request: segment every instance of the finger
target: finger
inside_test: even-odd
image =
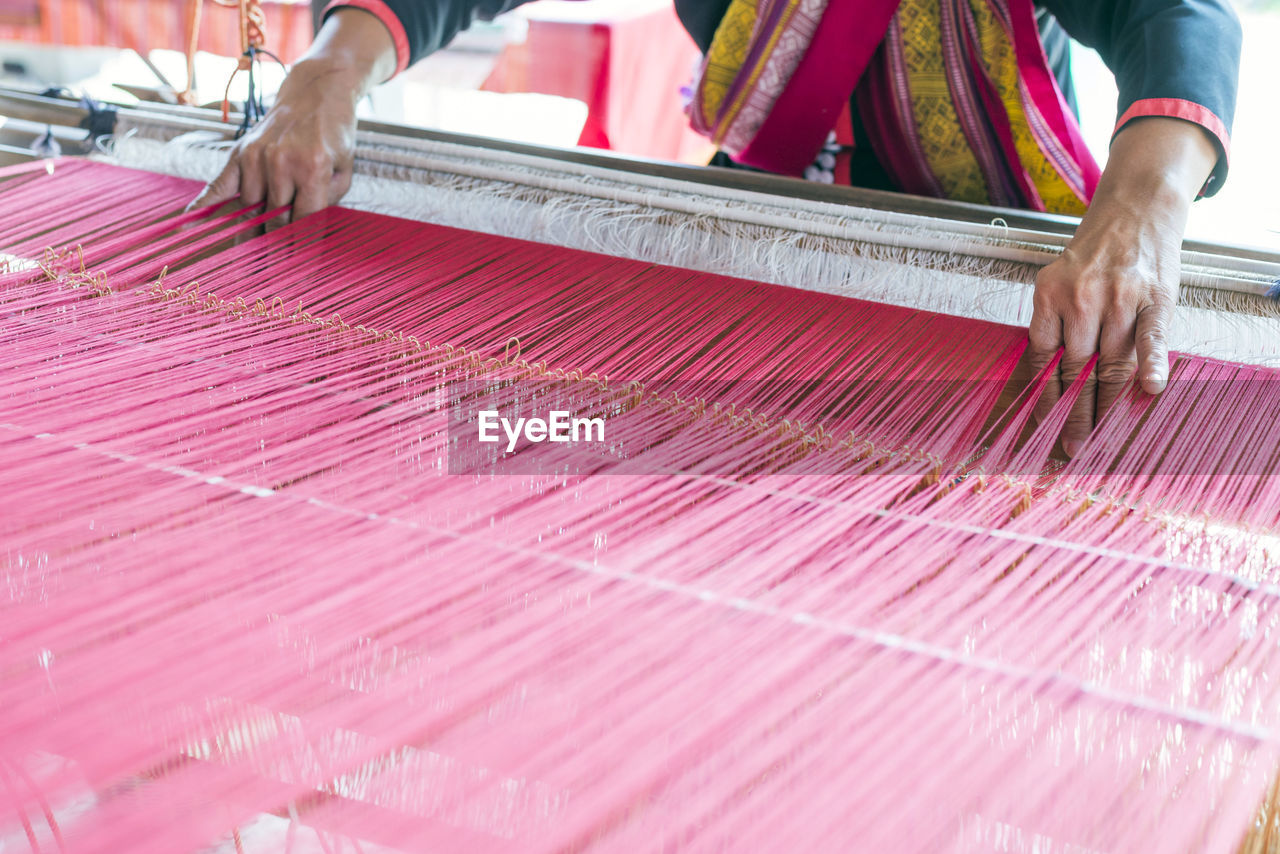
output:
[[[350,189],[352,183],[353,171],[349,166],[335,170],[330,185],[328,200],[329,205],[337,205]]]
[[[310,178],[299,184],[295,193],[290,221],[293,222],[317,212],[328,206],[332,176],[324,175]]]
[[[1158,294],[1152,303],[1140,310],[1136,319],[1136,342],[1138,373],[1143,390],[1151,394],[1159,394],[1166,386],[1169,369],[1169,357],[1167,343],[1168,330],[1173,316],[1174,302],[1170,295]]]
[[[206,185],[185,210],[189,211],[218,204],[235,197],[240,192],[240,174],[239,159],[234,153],[217,177]]]
[[[354,149],[349,145],[343,145],[338,150],[332,165],[332,175],[330,187],[329,204],[333,205],[338,203],[350,189],[354,172]]]
[[[1061,374],[1061,381],[1064,388],[1074,384],[1097,350],[1099,342],[1099,328],[1096,322],[1084,321],[1063,326],[1066,339]],[[1061,438],[1062,448],[1072,458],[1078,454],[1094,425],[1097,376],[1093,371],[1085,381],[1082,390],[1067,419]]]
[[[1096,371],[1097,387],[1096,421],[1100,422],[1114,403],[1119,398],[1133,376],[1137,365],[1134,343],[1135,317],[1117,312],[1105,319],[1099,344],[1099,361]]]
[[[1063,343],[1062,326],[1061,319],[1050,307],[1036,304],[1028,332],[1030,345],[1027,354],[1027,358],[1034,375],[1038,377],[1042,371],[1050,365]],[[1037,419],[1043,419],[1061,395],[1060,365],[1048,379],[1036,404],[1035,413]]]
[[[240,202],[243,207],[255,207],[263,202],[267,192],[265,163],[262,155],[257,147],[243,149],[240,159]]]
[[[297,189],[293,179],[289,172],[280,168],[275,168],[271,173],[268,179],[269,185],[266,210],[271,211],[288,205],[293,202]],[[289,221],[289,215],[287,211],[273,218],[265,224],[269,230],[285,224]]]

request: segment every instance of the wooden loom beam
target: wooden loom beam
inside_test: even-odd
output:
[[[1061,236],[1071,235],[1079,221],[1076,217],[951,201],[870,189],[822,184],[744,170],[703,167],[638,158],[595,149],[544,146],[383,122],[360,120],[358,130],[409,140],[443,142],[492,151],[531,156],[714,188],[730,188],[789,199],[825,203],[984,225],[1000,219],[1010,228]],[[21,89],[0,87],[0,114],[37,122],[76,126],[88,113],[76,100],[66,96],[48,96]],[[144,102],[131,107],[119,106],[122,113],[216,133],[230,140],[242,116],[234,111],[224,124],[218,111],[205,108]],[[1184,251],[1280,265],[1280,251],[1201,240],[1185,240]]]

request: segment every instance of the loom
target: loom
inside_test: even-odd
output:
[[[1019,373],[1032,277],[1065,244],[1069,221],[958,205],[364,125],[355,187],[344,207],[256,235],[270,211],[182,210],[225,153],[225,127],[195,108],[122,108],[95,158],[16,164],[0,175],[0,495],[5,593],[0,611],[0,851],[1276,851],[1280,716],[1280,454],[1275,254],[1187,243],[1170,388],[1156,399],[1130,388],[1070,462],[1053,448],[1079,383],[1038,424],[1031,412],[1048,377]],[[568,445],[523,440],[511,452],[475,441],[479,413],[558,410],[600,419],[606,441]],[[13,91],[0,98],[5,113],[77,124],[74,104]]]

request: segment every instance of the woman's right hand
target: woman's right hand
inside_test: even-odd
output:
[[[353,166],[357,102],[374,85],[392,75],[396,66],[395,44],[384,26],[372,15],[352,7],[331,13],[309,51],[291,69],[266,117],[237,142],[223,171],[192,201],[192,208],[214,205],[238,196],[243,206],[255,206],[266,200],[268,210],[292,204],[292,221],[337,203],[350,187]]]

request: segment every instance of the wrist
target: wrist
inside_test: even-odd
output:
[[[1090,212],[1106,210],[1132,220],[1184,225],[1188,217],[1199,186],[1179,175],[1156,170],[1152,171],[1128,171],[1115,177],[1113,181],[1101,183],[1090,207]]]
[[[298,75],[301,80],[353,94],[355,101],[395,74],[397,64],[396,47],[391,35],[383,24],[371,14],[355,7],[336,9],[329,13],[320,31],[304,56],[294,63],[290,76]]]
[[[349,101],[353,106],[376,85],[372,65],[355,61],[350,58],[321,53],[309,54],[294,63],[284,85],[289,88],[321,95],[327,98],[335,98],[344,102]]]
[[[1205,129],[1194,123],[1175,118],[1149,117],[1132,121],[1116,135],[1099,189],[1101,196],[1123,198],[1174,211],[1186,211],[1199,193],[1217,161],[1217,149],[1212,137]]]

